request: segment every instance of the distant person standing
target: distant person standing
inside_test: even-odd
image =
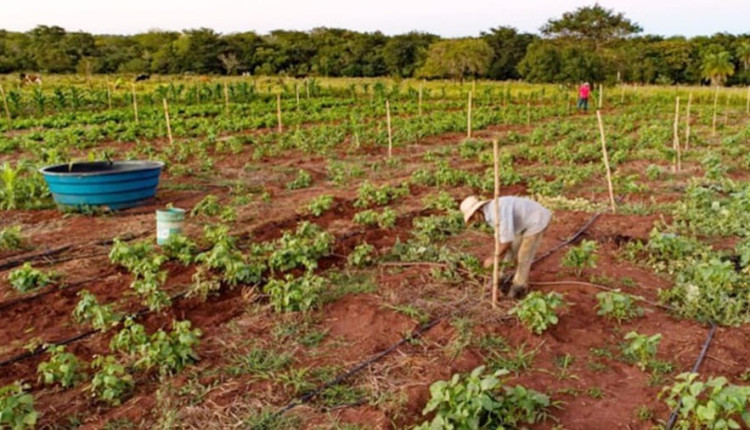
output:
[[[578,101],[577,108],[586,111],[588,110],[588,102],[591,92],[589,83],[585,82],[584,84],[579,87],[578,96]]]

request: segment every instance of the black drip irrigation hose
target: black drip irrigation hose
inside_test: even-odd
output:
[[[69,250],[86,246],[106,246],[114,243],[114,239],[108,239],[90,242],[66,245],[60,247],[29,255],[27,254],[0,263],[0,271],[17,267],[27,262],[31,262],[50,259],[49,257],[55,256]],[[123,236],[122,241],[127,242],[143,237],[149,234],[152,230],[148,230],[133,234],[127,234]],[[99,255],[100,254],[87,254],[82,256],[70,257],[64,257],[56,260],[52,260],[51,264]]]
[[[67,284],[62,284],[56,287],[51,287],[45,290],[32,295],[26,295],[5,301],[0,304],[0,312],[15,305],[32,301],[50,294],[63,291],[75,291],[75,289],[87,284],[104,278],[111,274],[106,274]]]
[[[421,326],[408,335],[404,337],[384,350],[372,356],[368,359],[358,364],[332,380],[321,385],[315,389],[290,402],[286,405],[264,419],[254,428],[259,429],[265,429],[268,424],[285,413],[294,408],[308,402],[329,387],[337,385],[372,364],[379,361],[404,344],[420,337],[426,332],[441,322],[453,315],[455,311],[446,316],[438,317]],[[566,240],[535,259],[531,264],[534,264],[545,259],[558,250],[578,239],[603,213],[599,212],[591,217],[582,227]],[[508,275],[505,279],[509,280],[512,275]],[[254,427],[246,427],[251,430]]]
[[[714,336],[717,327],[715,323],[712,323],[710,330],[704,343],[701,351],[691,371],[693,373],[697,373],[698,370],[704,359],[706,355],[711,342]],[[673,427],[678,417],[679,410],[682,405],[682,400],[680,400],[671,413],[668,421],[666,426],[666,430],[671,430]]]
[[[101,331],[93,329],[63,340],[54,342],[37,347],[35,350],[23,353],[0,362],[0,368],[38,355],[44,352],[51,347],[68,345],[72,343],[89,337]],[[149,307],[143,307],[135,313],[125,316],[118,321],[118,323],[124,321],[128,318],[136,319],[150,312]],[[187,295],[187,290],[174,295],[169,298],[173,301],[179,300]]]

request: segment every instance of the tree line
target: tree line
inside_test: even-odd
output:
[[[750,34],[734,35],[724,33],[689,38],[640,35],[642,28],[625,16],[597,5],[580,8],[551,19],[541,27],[540,34],[522,33],[511,27],[501,26],[484,31],[477,37],[446,39],[430,33],[414,32],[392,36],[332,28],[316,28],[310,31],[275,30],[263,35],[252,32],[221,34],[207,28],[173,31],[153,31],[132,35],[96,35],[84,32],[69,32],[60,27],[41,25],[27,32],[0,31],[0,73],[25,72],[66,73],[251,74],[295,76],[368,77],[378,76],[463,79],[482,78],[498,80],[521,79],[533,82],[630,82],[648,84],[694,84],[705,83],[743,85],[750,84]]]

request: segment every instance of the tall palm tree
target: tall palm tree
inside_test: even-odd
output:
[[[701,69],[704,77],[710,79],[712,85],[721,85],[727,77],[734,74],[734,67],[729,52],[725,51],[705,54]]]
[[[742,62],[744,71],[748,71],[750,67],[750,42],[745,42],[737,47],[737,55],[738,59]]]

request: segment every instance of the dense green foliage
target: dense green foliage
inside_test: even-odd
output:
[[[306,31],[275,30],[263,35],[252,32],[221,34],[207,28],[190,29],[180,32],[155,30],[130,36],[110,35],[94,35],[84,32],[69,32],[58,26],[40,25],[24,33],[0,30],[0,73],[35,70],[50,73],[190,73],[232,75],[248,73],[265,75],[355,77],[385,76],[402,77],[420,76],[446,78],[484,77],[492,79],[516,79],[520,77],[536,82],[614,81],[620,79],[630,82],[655,83],[699,83],[703,79],[716,83],[745,84],[750,81],[748,70],[748,35],[737,36],[721,33],[712,36],[680,37],[644,36],[632,37],[643,29],[624,15],[597,5],[580,8],[551,19],[540,28],[543,37],[500,26],[481,33],[479,37],[445,40],[433,34],[414,32],[389,37],[379,32],[365,33],[342,29],[321,27]]]

